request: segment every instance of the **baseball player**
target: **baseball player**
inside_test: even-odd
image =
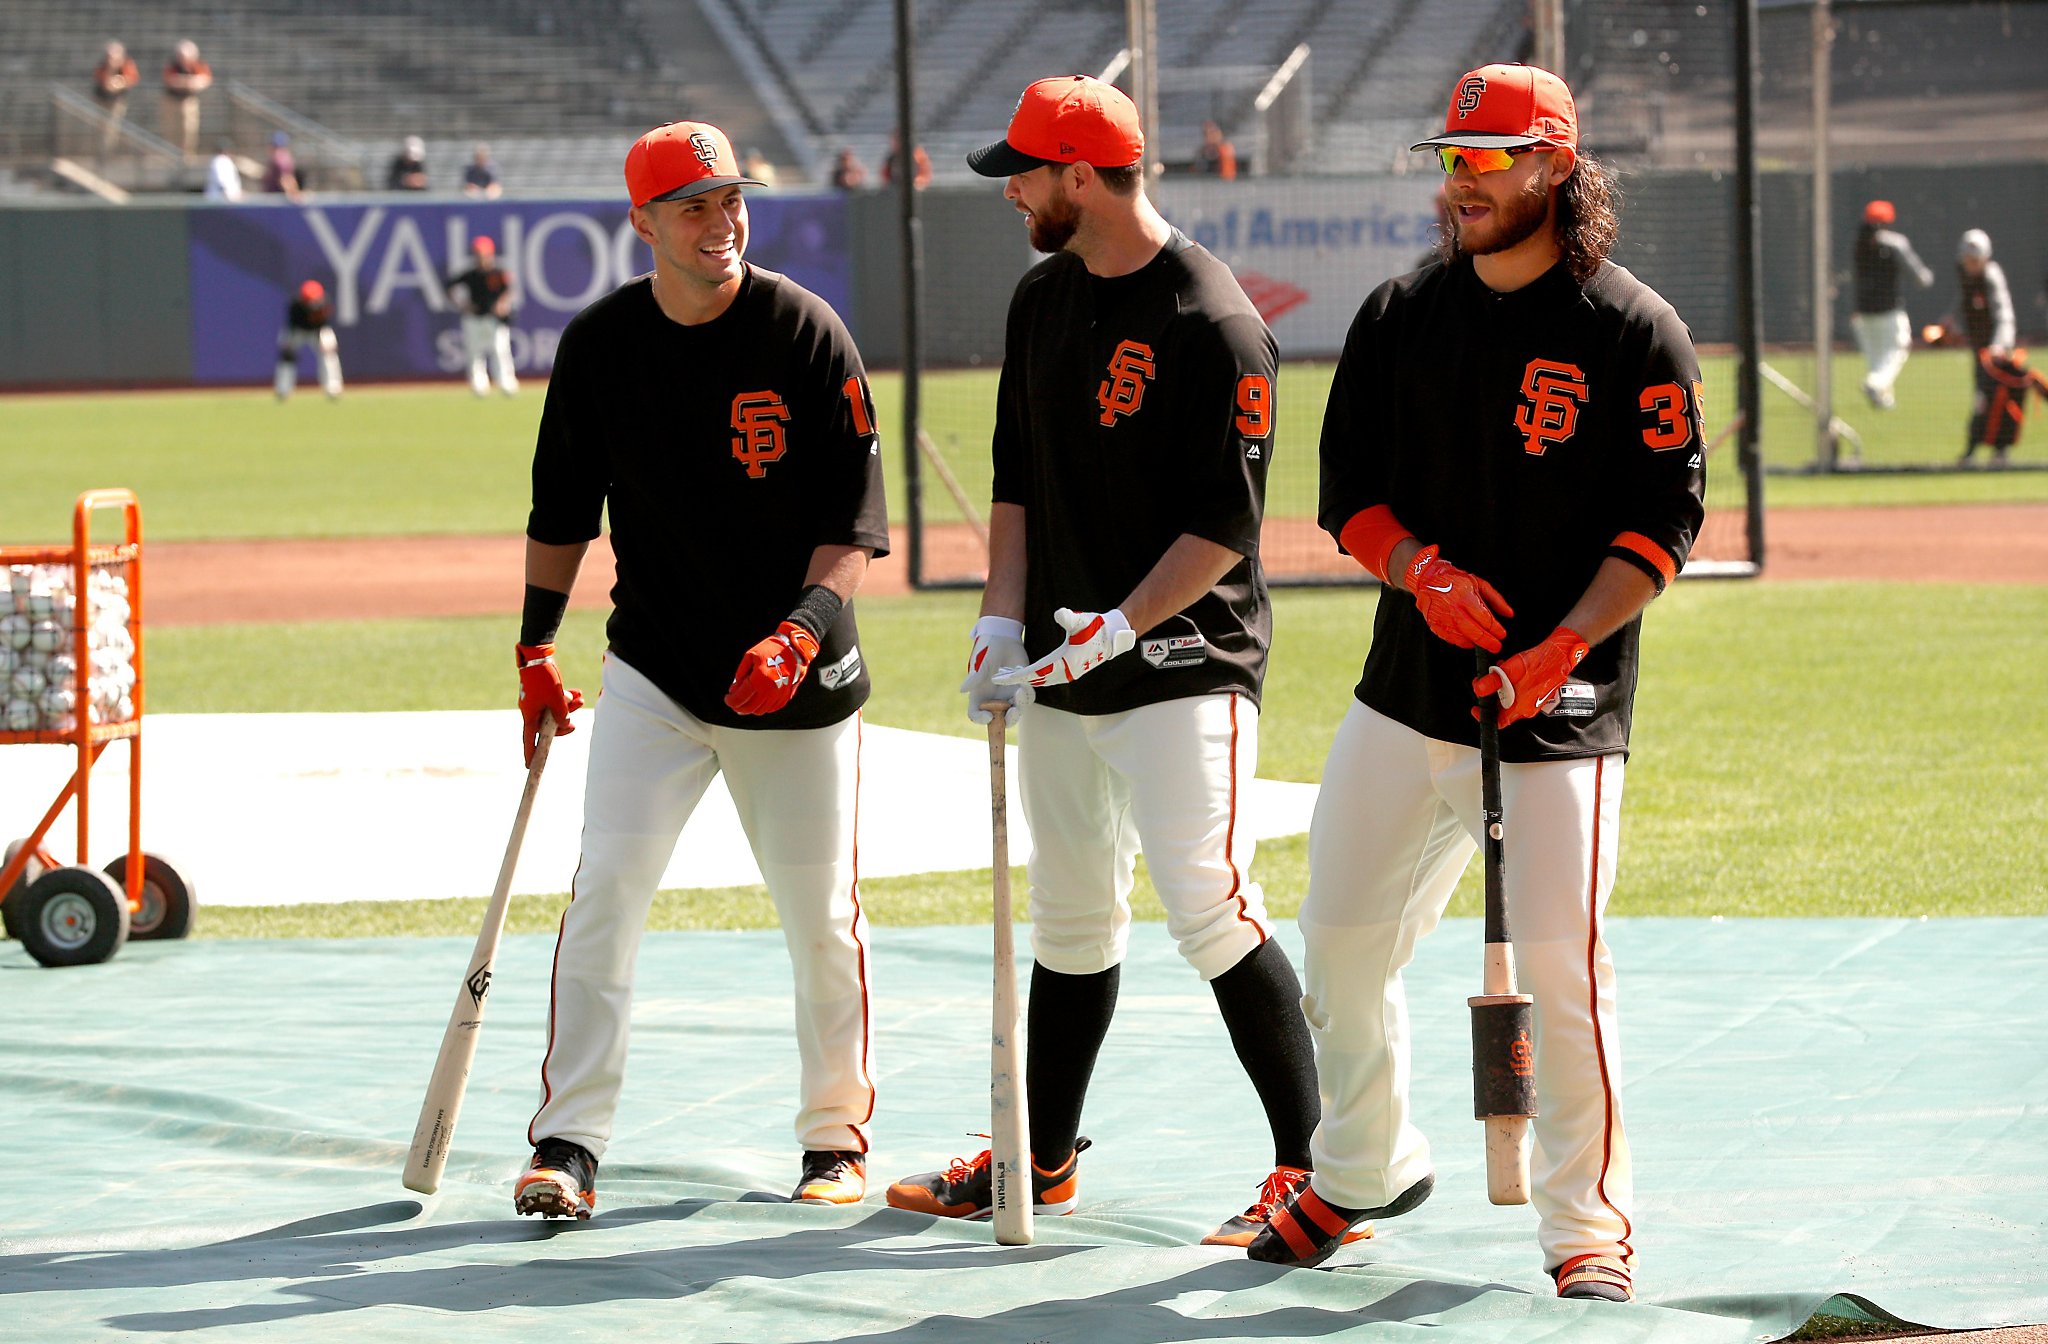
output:
[[[976,173],[1008,179],[1005,194],[1025,216],[1032,247],[1053,255],[1024,276],[1011,303],[995,433],[990,573],[963,685],[970,719],[992,698],[1030,705],[1019,721],[1020,797],[1033,836],[1028,888],[1035,959],[1029,994],[1027,1084],[1035,1209],[1060,1214],[1075,1208],[1082,1100],[1113,1012],[1129,931],[1134,859],[1141,846],[1180,951],[1213,990],[1236,1050],[1268,1114],[1277,1164],[1251,1205],[1204,1240],[1242,1246],[1305,1175],[1317,1103],[1297,978],[1268,921],[1236,807],[1256,763],[1259,697],[1272,625],[1258,553],[1265,478],[1274,445],[1275,342],[1225,265],[1166,223],[1142,191],[1144,140],[1134,105],[1117,88],[1080,76],[1041,80],[1026,89],[1003,141],[968,156]],[[892,1185],[890,1204],[945,1216],[986,1217],[991,1211],[989,1153]]]
[[[2002,466],[2007,462],[2009,447],[1993,444],[1995,418],[1991,412],[2001,386],[1993,368],[2013,349],[2016,341],[2015,313],[2008,281],[2000,264],[1992,259],[1992,243],[1984,229],[1969,229],[1961,236],[1957,262],[1959,312],[1942,326],[1963,336],[1974,354],[1972,410],[1966,429],[1966,443],[1958,465],[1971,466],[1978,445],[1992,445],[1993,465]]]
[[[520,1213],[588,1217],[595,1205],[595,1171],[609,1140],[625,1063],[633,965],[646,912],[681,829],[714,777],[722,773],[778,912],[794,972],[800,1096],[795,1128],[803,1153],[794,1199],[838,1204],[862,1198],[873,1093],[867,930],[854,863],[862,705],[870,692],[851,603],[871,557],[888,551],[879,443],[862,359],[830,306],[784,276],[744,263],[749,216],[729,140],[711,125],[675,121],[643,134],[624,163],[634,232],[653,249],[655,268],[588,307],[564,330],[538,433],[518,663],[528,759],[544,713],[567,732],[581,694],[563,687],[552,646],[578,566],[608,507],[617,572],[601,696],[592,727],[582,849],[556,951],[541,1104],[528,1129],[535,1153],[514,1194]]]
[[[332,307],[319,280],[305,280],[287,307],[284,328],[280,331],[274,382],[275,395],[280,402],[288,398],[296,387],[299,352],[309,346],[316,350],[322,388],[329,399],[339,398],[343,388],[337,340],[332,324]]]
[[[510,316],[517,303],[516,281],[498,260],[494,240],[487,236],[479,236],[471,243],[472,266],[452,279],[448,291],[460,314],[469,382],[475,396],[487,396],[493,379],[505,396],[515,395],[519,387],[511,350]],[[494,368],[487,377],[487,359]]]
[[[1863,384],[1866,397],[1880,411],[1895,408],[1894,385],[1906,361],[1912,344],[1911,325],[1900,295],[1901,271],[1909,271],[1922,289],[1933,286],[1933,273],[1919,258],[1905,235],[1892,227],[1897,219],[1894,205],[1885,199],[1868,201],[1854,248],[1854,306],[1852,325],[1868,370]]]
[[[1321,1263],[1355,1221],[1409,1212],[1433,1189],[1432,1155],[1411,1114],[1408,1034],[1401,971],[1439,917],[1479,838],[1478,705],[1499,698],[1506,830],[1506,903],[1522,990],[1535,998],[1535,1144],[1530,1178],[1544,1264],[1562,1297],[1629,1300],[1634,1269],[1630,1159],[1620,1103],[1615,980],[1602,920],[1613,879],[1642,610],[1682,567],[1703,515],[1700,377],[1689,333],[1667,302],[1606,258],[1618,223],[1600,166],[1578,153],[1575,105],[1562,79],[1526,65],[1488,65],[1459,78],[1440,134],[1415,146],[1440,155],[1447,227],[1437,262],[1379,286],[1358,312],[1335,375],[1322,435],[1320,523],[1383,584],[1364,671],[1326,762],[1310,837],[1310,886],[1298,919],[1306,941],[1306,1001],[1323,1095],[1312,1180],[1249,1247],[1252,1258],[1296,1266]],[[1475,647],[1491,666],[1475,679]]]

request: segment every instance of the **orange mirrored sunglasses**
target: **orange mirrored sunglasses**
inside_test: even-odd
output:
[[[1515,157],[1546,146],[1529,145],[1502,149],[1443,146],[1437,148],[1436,152],[1446,174],[1455,173],[1459,158],[1463,158],[1475,173],[1481,174],[1505,170],[1511,166]]]

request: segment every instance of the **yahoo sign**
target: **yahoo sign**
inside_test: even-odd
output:
[[[563,327],[576,312],[652,265],[650,252],[631,230],[624,204],[614,201],[403,202],[387,200],[375,204],[225,207],[191,211],[188,231],[194,378],[204,384],[268,382],[286,307],[304,280],[318,279],[330,295],[345,373],[350,380],[456,376],[463,365],[459,315],[446,293],[449,280],[470,266],[470,239],[489,235],[518,284],[522,302],[512,318],[514,356],[520,373],[546,375]],[[844,199],[836,196],[751,196],[748,261],[788,274],[850,319],[851,284]]]

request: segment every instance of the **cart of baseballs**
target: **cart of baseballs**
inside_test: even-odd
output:
[[[131,490],[87,490],[75,503],[72,545],[0,547],[0,744],[72,745],[77,758],[71,775],[30,835],[7,844],[0,868],[0,910],[6,932],[46,967],[105,962],[129,939],[184,938],[190,929],[197,904],[190,885],[168,861],[141,850],[142,732],[144,689],[141,522],[139,502]],[[89,866],[92,767],[111,744],[125,739],[129,745],[127,848],[102,869]],[[63,866],[44,844],[67,805],[75,805],[76,862]],[[94,541],[90,532],[96,511],[120,508],[125,526],[122,542]]]

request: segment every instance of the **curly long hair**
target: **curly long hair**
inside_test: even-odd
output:
[[[1568,272],[1581,284],[1590,279],[1611,251],[1619,233],[1619,192],[1609,171],[1596,159],[1581,152],[1571,175],[1553,192],[1556,232]],[[1438,257],[1448,263],[1464,256],[1446,206],[1439,197]]]

